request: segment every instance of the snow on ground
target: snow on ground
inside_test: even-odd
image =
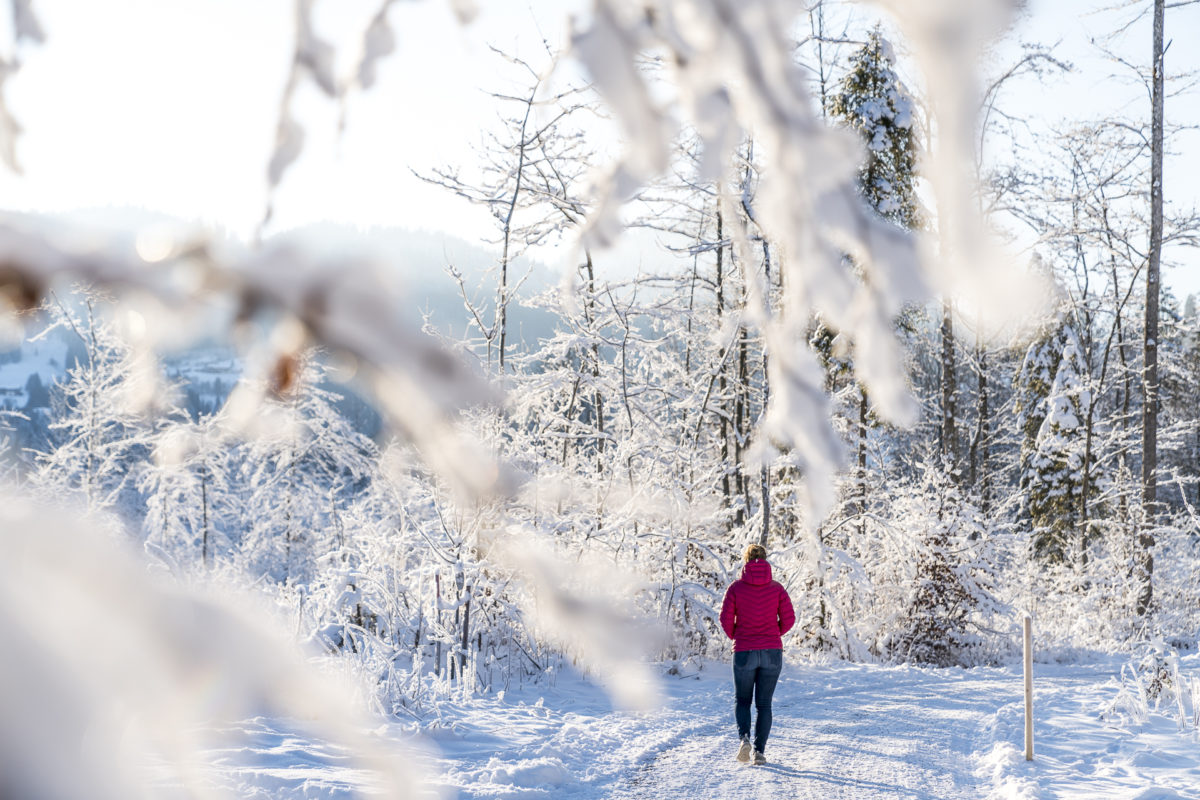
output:
[[[50,387],[66,371],[67,345],[58,339],[33,341],[23,341],[11,350],[6,350],[4,341],[0,341],[0,406],[19,409],[24,407],[29,398],[25,390],[31,375],[36,373],[44,388]]]
[[[700,701],[688,709],[695,732],[677,747],[662,751],[612,795],[619,798],[670,797],[736,798],[741,797],[852,798],[975,797],[970,758],[972,735],[983,707],[963,700],[967,683],[973,695],[979,687],[996,692],[998,682],[977,680],[962,671],[931,673],[908,669],[885,670],[863,667],[795,668],[776,692],[774,729],[767,748],[768,766],[760,768],[747,767],[732,760],[736,742],[732,722],[730,689],[720,680],[692,699]]]
[[[350,800],[370,791],[377,780],[374,775],[357,764],[353,754],[344,748],[315,738],[301,725],[291,725],[281,720],[258,717],[224,729],[206,732],[206,738],[215,739],[222,744],[208,752],[190,775],[181,776],[178,770],[160,763],[151,765],[151,782],[155,798],[195,797],[194,787],[215,788],[241,800],[275,800],[281,798],[310,798],[322,800]],[[189,789],[184,789],[180,784],[181,777],[189,778]]]
[[[1137,800],[1164,800],[1200,797],[1200,752],[1195,708],[1185,709],[1191,724],[1181,725],[1175,709],[1165,707],[1139,720],[1112,708],[1121,691],[1121,661],[1108,659],[1092,665],[1035,665],[1035,760],[1027,763],[1023,756],[1023,714],[1020,700],[1000,706],[985,727],[990,746],[979,754],[979,771],[990,800],[1097,800],[1104,797]],[[1200,674],[1200,654],[1181,658],[1181,674],[1194,677]]]
[[[1166,709],[1139,722],[1111,714],[1122,661],[1109,657],[1090,664],[1035,664],[1037,755],[1032,763],[1023,761],[1022,683],[1019,668],[925,670],[908,667],[788,665],[775,697],[776,718],[764,768],[736,763],[729,666],[711,663],[700,673],[664,678],[665,707],[659,712],[632,714],[614,711],[602,691],[580,679],[560,675],[556,685],[441,706],[418,726],[396,722],[377,732],[409,752],[430,779],[420,794],[469,800],[710,798],[725,800],[764,797],[917,800],[999,800],[1127,798],[1141,800],[1200,797],[1200,757],[1194,725],[1184,730]],[[370,792],[368,778],[337,748],[312,741],[261,718],[246,722],[236,744],[207,757],[213,780],[241,798],[347,798]],[[1200,655],[1182,659],[1184,674],[1200,672]]]

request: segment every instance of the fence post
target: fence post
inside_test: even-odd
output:
[[[1025,729],[1025,761],[1032,761],[1034,746],[1033,717],[1032,651],[1032,623],[1031,616],[1027,613],[1023,619],[1024,691]]]

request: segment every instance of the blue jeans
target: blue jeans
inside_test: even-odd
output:
[[[754,749],[763,753],[772,723],[772,697],[782,669],[782,649],[765,649],[735,652],[733,666],[736,701],[735,716],[739,737],[749,737],[751,716],[750,707],[753,700],[757,713],[754,736]]]

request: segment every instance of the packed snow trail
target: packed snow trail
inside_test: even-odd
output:
[[[713,664],[696,678],[666,678],[663,688],[671,695],[666,709],[643,715],[597,714],[591,709],[563,715],[559,727],[547,718],[543,735],[523,744],[520,723],[511,717],[504,723],[514,746],[491,752],[485,763],[462,752],[454,741],[440,741],[445,757],[432,771],[442,773],[443,786],[457,790],[462,798],[566,797],[631,799],[686,798],[722,800],[765,797],[913,800],[979,799],[991,788],[980,783],[976,753],[990,749],[991,742],[980,740],[999,708],[1021,701],[1021,677],[1011,669],[932,670],[903,667],[786,665],[774,698],[775,722],[766,753],[769,764],[759,767],[737,763],[732,687],[727,665]]]
[[[1022,682],[1019,668],[931,669],[853,665],[786,665],[775,696],[775,724],[767,749],[767,766],[737,764],[731,677],[728,664],[710,664],[700,674],[663,679],[664,708],[638,715],[614,711],[602,690],[574,674],[558,674],[549,685],[517,687],[505,694],[463,698],[423,707],[422,722],[393,721],[370,733],[419,768],[427,781],[407,795],[442,800],[677,800],[852,798],[856,800],[1095,800],[1098,796],[1169,800],[1197,797],[1200,773],[1196,723],[1179,724],[1169,709],[1121,708],[1121,658],[1105,657],[1091,664],[1035,664],[1035,715],[1038,743],[1034,762],[1022,758]],[[378,788],[345,749],[312,739],[283,721],[259,718],[243,722],[224,745],[205,754],[208,781],[240,798],[341,800],[372,796]],[[157,796],[192,796],[174,789],[179,777],[155,769]],[[1184,676],[1200,675],[1200,654],[1180,659]]]
[[[778,797],[803,798],[978,799],[981,795],[972,758],[983,722],[1020,691],[1020,686],[998,680],[994,670],[977,676],[965,670],[936,671],[850,667],[831,670],[830,682],[820,687],[820,669],[805,668],[802,675],[784,673],[774,699],[775,719],[764,768],[735,763],[731,691],[691,713],[708,717],[693,738],[662,752],[613,794],[614,798],[739,798]]]

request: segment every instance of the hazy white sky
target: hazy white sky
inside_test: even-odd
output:
[[[1015,53],[1018,40],[1054,45],[1056,54],[1074,65],[1074,71],[1041,84],[1027,80],[1003,98],[1010,111],[1032,117],[1038,124],[1064,129],[1074,120],[1098,120],[1104,117],[1122,115],[1131,120],[1149,120],[1150,108],[1149,90],[1137,82],[1128,68],[1107,57],[1097,45],[1144,10],[1145,16],[1114,40],[1106,41],[1107,47],[1125,60],[1140,66],[1149,65],[1152,52],[1150,0],[1030,0],[1030,13],[1019,20],[1007,52]],[[1184,210],[1200,206],[1200,130],[1180,132],[1168,142],[1164,173],[1165,199]],[[1200,40],[1200,5],[1167,10],[1165,37],[1167,45],[1166,62],[1168,76],[1200,71],[1200,49],[1193,44]],[[1182,299],[1189,293],[1200,293],[1200,253],[1196,249],[1175,247],[1164,250],[1164,283]],[[1186,82],[1181,80],[1168,87],[1166,114],[1168,124],[1200,126],[1200,93],[1195,88],[1181,97],[1169,94]]]
[[[17,146],[25,176],[0,172],[0,208],[52,211],[128,206],[218,225],[244,237],[252,234],[265,209],[265,175],[293,38],[293,0],[37,0],[34,5],[48,36],[45,46],[24,50],[24,69],[5,87],[12,109],[26,131]],[[383,61],[375,89],[353,94],[341,109],[308,87],[298,97],[298,110],[307,132],[304,154],[286,175],[276,197],[275,230],[325,219],[364,226],[391,225],[442,230],[473,239],[491,231],[487,215],[452,195],[413,179],[409,170],[473,161],[471,150],[498,112],[480,88],[503,86],[507,76],[502,62],[487,50],[487,43],[537,56],[539,34],[561,40],[569,12],[585,13],[588,0],[482,0],[480,17],[469,27],[459,26],[445,0],[394,4],[390,17],[398,35],[397,53]],[[1097,115],[1115,105],[1143,102],[1133,90],[1116,88],[1106,77],[1117,68],[1102,63],[1086,41],[1110,28],[1113,16],[1079,16],[1095,3],[1078,0],[1035,0],[1018,29],[1023,38],[1062,45],[1061,51],[1080,67],[1075,76],[1046,89],[1020,86],[1008,105],[1017,113]],[[317,0],[317,27],[339,47],[345,69],[354,55],[357,36],[380,0]],[[1172,71],[1197,55],[1191,45],[1200,38],[1199,6],[1170,12],[1167,36],[1179,42],[1167,53]],[[1167,173],[1168,197],[1194,205],[1200,172],[1190,154]],[[1189,275],[1167,275],[1180,292],[1200,291],[1200,260],[1190,256]],[[1150,51],[1149,40],[1134,33],[1128,45],[1131,58]],[[1167,109],[1170,117],[1182,108],[1200,123],[1195,96]],[[1200,139],[1192,136],[1183,149],[1194,151]]]
[[[273,142],[281,92],[289,66],[294,28],[292,0],[41,0],[34,5],[49,36],[45,46],[27,51],[24,71],[10,85],[11,107],[26,130],[18,149],[26,176],[0,178],[0,201],[6,206],[53,210],[78,207],[133,206],[216,223],[247,236],[264,214],[266,166]],[[281,228],[321,219],[377,224],[440,227],[465,213],[461,204],[412,180],[407,167],[462,161],[478,135],[480,112],[485,110],[473,67],[485,58],[478,30],[460,28],[443,2],[397,4],[391,16],[398,33],[398,52],[383,63],[376,91],[353,94],[345,107],[345,134],[337,136],[342,109],[306,86],[296,100],[306,131],[305,152],[279,188],[276,221]],[[336,14],[318,14],[318,24],[334,38],[348,63],[357,45],[353,38],[377,3],[340,0],[316,4],[318,12],[336,6]]]

